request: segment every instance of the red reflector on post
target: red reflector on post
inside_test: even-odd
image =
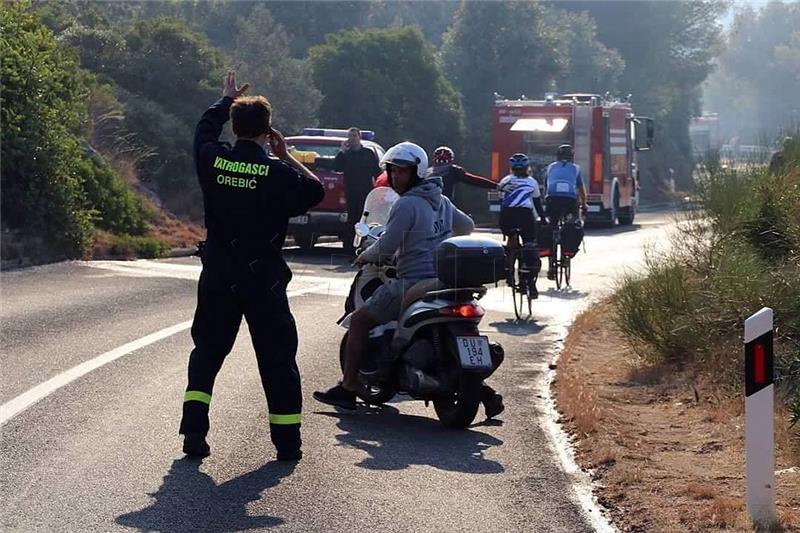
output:
[[[759,343],[753,346],[753,380],[755,384],[763,384],[766,382],[765,353],[764,345]]]

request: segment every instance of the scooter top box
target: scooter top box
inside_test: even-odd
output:
[[[505,278],[505,250],[501,243],[490,238],[467,236],[450,238],[442,242],[437,251],[437,273],[439,280],[450,287],[476,287],[495,282]]]

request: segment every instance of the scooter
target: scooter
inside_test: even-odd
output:
[[[399,393],[405,393],[415,399],[433,403],[436,414],[444,426],[464,429],[474,421],[480,404],[482,382],[494,373],[504,360],[504,352],[501,345],[480,334],[478,326],[485,312],[478,301],[488,292],[483,283],[492,283],[505,276],[505,257],[503,247],[494,240],[468,237],[456,237],[443,241],[437,252],[439,277],[421,281],[407,291],[398,320],[372,328],[370,334],[369,347],[359,370],[359,389],[356,395],[369,405],[382,405]],[[395,195],[389,188],[376,188],[366,198],[364,215],[356,227],[355,247],[362,251],[382,236]],[[353,311],[361,307],[373,292],[395,275],[394,266],[390,262],[382,265],[366,264],[361,267],[355,277],[345,306],[346,314],[338,322],[347,330]],[[346,332],[340,345],[340,363],[344,371]],[[479,267],[470,270],[470,260]]]

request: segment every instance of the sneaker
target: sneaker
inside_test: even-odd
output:
[[[340,383],[324,392],[317,391],[313,393],[313,397],[319,402],[347,409],[354,410],[356,409],[356,393],[346,390]]]
[[[298,448],[299,449],[287,450],[281,451],[280,449],[277,454],[277,461],[284,461],[288,462],[293,461],[299,461],[303,456],[302,450]]]
[[[495,393],[491,398],[484,401],[484,406],[486,417],[487,419],[491,419],[500,414],[504,411],[503,397],[499,394]]]
[[[203,458],[210,455],[210,448],[205,439],[205,435],[198,433],[188,433],[184,436],[183,451],[186,455],[192,457]]]

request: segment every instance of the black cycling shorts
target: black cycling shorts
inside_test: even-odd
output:
[[[521,207],[510,207],[501,209],[499,220],[500,228],[505,237],[510,236],[515,229],[519,231],[523,243],[531,242],[535,242],[536,238],[536,221],[533,209]]]
[[[551,224],[558,220],[560,218],[565,215],[570,214],[577,218],[578,216],[578,202],[576,198],[552,196],[546,199],[546,214]]]

